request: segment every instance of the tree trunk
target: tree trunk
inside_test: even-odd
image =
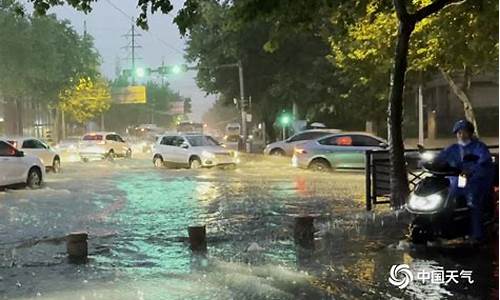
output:
[[[406,71],[407,69],[407,60],[410,36],[414,28],[414,21],[404,20],[400,20],[399,30],[395,56],[393,84],[391,90],[389,102],[389,124],[388,133],[390,146],[389,151],[391,166],[390,171],[391,193],[391,204],[393,208],[399,208],[404,205],[409,194],[409,189],[406,166],[404,155],[404,145],[402,133],[403,109],[403,97]]]
[[[15,100],[16,106],[16,113],[17,117],[16,124],[16,134],[20,136],[23,136],[23,102],[18,99]]]
[[[453,92],[462,103],[464,108],[464,113],[467,120],[471,122],[474,126],[476,130],[476,135],[479,136],[479,132],[476,120],[471,101],[464,90],[467,90],[469,85],[470,77],[467,70],[465,70],[464,79],[464,88],[466,89],[461,89],[455,82],[451,76],[444,70],[440,67],[440,71],[444,78],[447,82]]]
[[[276,140],[276,136],[275,131],[273,124],[274,123],[272,120],[265,117],[264,118],[266,133],[268,137],[268,142],[273,142]]]
[[[52,137],[57,144],[61,139],[61,117],[60,119],[61,111],[59,107],[60,106],[56,106],[54,113],[55,115],[54,121],[52,129]],[[50,108],[49,110],[49,114],[52,114],[52,110]]]

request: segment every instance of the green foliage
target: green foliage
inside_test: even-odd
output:
[[[244,22],[238,14],[238,9],[228,4],[205,1],[198,1],[185,33],[188,38],[187,59],[198,64],[197,84],[208,93],[221,93],[226,104],[232,104],[234,98],[239,98],[239,80],[237,67],[219,67],[225,65],[242,61],[246,97],[252,96],[252,113],[256,119],[263,119],[269,124],[268,128],[271,129],[278,113],[285,107],[291,109],[293,102],[298,105],[303,117],[315,103],[320,103],[333,95],[332,82],[337,82],[335,70],[326,58],[330,47],[318,36],[306,30],[298,30],[280,39],[279,46],[272,49],[269,44],[269,32],[272,27],[269,23],[257,20]]]
[[[84,124],[93,119],[100,114],[109,109],[111,96],[109,87],[106,81],[100,78],[93,80],[89,78],[80,78],[72,87],[67,89],[60,93],[60,102],[59,106],[62,111],[66,112],[71,119],[80,124]]]
[[[60,92],[72,86],[72,82],[84,77],[94,78],[98,73],[99,57],[93,46],[91,36],[82,37],[71,27],[67,21],[58,21],[55,16],[37,17],[23,17],[16,13],[16,3],[11,1],[2,1],[0,7],[0,38],[2,42],[0,46],[0,91],[6,98],[25,99],[51,104],[56,104]]]

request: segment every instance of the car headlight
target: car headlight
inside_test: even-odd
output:
[[[207,151],[202,151],[201,155],[203,156],[201,157],[208,158],[213,158],[216,156],[212,153]]]
[[[431,152],[424,152],[423,154],[422,152],[421,158],[422,156],[422,160],[427,161],[431,161],[435,158],[436,154]]]
[[[412,194],[408,202],[408,206],[411,210],[422,211],[432,211],[437,209],[441,206],[442,206],[444,200],[442,196],[439,194],[433,194],[426,196],[418,196],[414,194]]]
[[[230,153],[232,157],[237,158],[239,157],[239,155],[238,151],[231,151]]]

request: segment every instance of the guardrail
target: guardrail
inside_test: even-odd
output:
[[[375,204],[391,204],[390,195],[390,166],[389,151],[384,149],[385,150],[369,150],[365,152],[365,182],[366,208],[369,212]],[[405,152],[405,157],[407,165],[409,187],[411,192],[423,177],[427,176],[426,171],[422,169],[419,149],[407,149]],[[487,149],[496,149],[496,151],[491,151],[495,162],[498,163],[498,145],[489,145]],[[438,152],[444,149],[442,148],[426,148],[425,152]]]

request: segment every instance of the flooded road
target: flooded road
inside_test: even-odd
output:
[[[364,173],[335,172],[329,175],[291,168],[287,160],[249,157],[235,170],[210,169],[206,170],[154,169],[149,159],[118,160],[114,162],[65,163],[63,173],[48,175],[45,187],[40,190],[17,189],[0,192],[0,299],[360,299],[473,299],[498,298],[498,248],[490,246],[474,250],[458,243],[425,248],[413,248],[404,240],[409,216],[379,206],[373,214],[364,211]],[[417,277],[403,290],[388,282],[391,266],[406,263],[414,273],[422,274],[442,270],[472,271],[473,283],[469,283],[463,273],[457,278],[458,282],[432,283]],[[296,248],[293,239],[294,216],[311,213],[316,216],[315,250],[311,251]],[[89,262],[84,265],[70,264],[66,258],[64,237],[71,231],[85,231],[89,233]],[[187,227],[199,224],[207,226],[208,252],[206,256],[192,256],[187,243]]]

